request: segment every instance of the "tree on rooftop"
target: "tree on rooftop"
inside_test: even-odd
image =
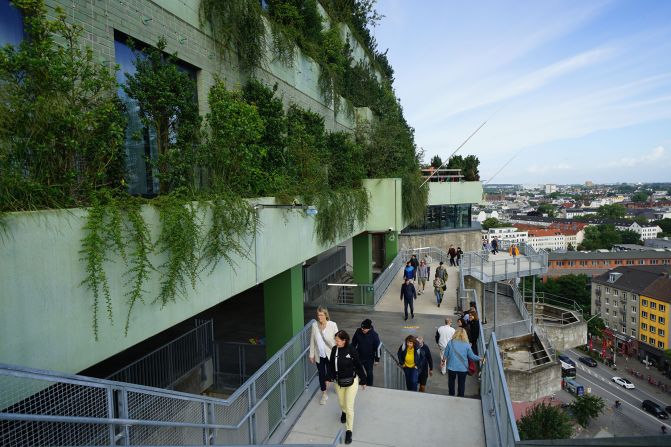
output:
[[[622,232],[616,230],[613,225],[600,225],[596,226],[589,226],[584,229],[585,235],[583,241],[579,247],[579,249],[586,250],[607,249],[611,249],[613,245],[618,244],[622,242]]]
[[[642,191],[638,191],[631,196],[631,200],[634,202],[645,202],[648,200],[649,196],[646,192]]]
[[[537,212],[548,215],[548,217],[555,217],[556,213],[556,209],[554,205],[545,203],[546,204],[542,204],[537,208]]]
[[[443,162],[440,156],[436,155],[431,159],[431,161],[430,166],[434,168],[439,168],[442,164]]]
[[[541,402],[528,409],[517,424],[521,440],[565,439],[570,438],[573,433],[573,426],[570,418],[564,410],[559,407]]]
[[[511,223],[499,221],[497,218],[491,217],[484,220],[481,225],[483,229],[487,230],[491,228],[509,227]]]
[[[623,230],[625,231],[620,231],[621,237],[621,243],[626,244],[637,244],[642,245],[642,242],[640,238],[640,234],[632,230]]]
[[[625,217],[626,213],[626,209],[623,205],[619,204],[613,204],[611,205],[604,205],[599,207],[597,211],[597,216],[601,218],[616,219],[620,219]]]
[[[480,179],[478,167],[480,163],[479,159],[473,155],[466,156],[465,158],[459,155],[451,156],[446,167],[450,169],[460,169],[465,181],[477,181]]]

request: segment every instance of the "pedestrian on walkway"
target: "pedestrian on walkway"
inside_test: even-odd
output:
[[[421,290],[418,290],[418,295],[424,293],[425,289],[426,282],[428,281],[429,275],[429,267],[424,260],[421,260],[418,269],[418,289],[421,287]]]
[[[351,347],[350,342],[350,338],[346,331],[340,330],[335,335],[335,345],[332,349],[330,357],[330,364],[331,378],[335,383],[335,389],[341,409],[341,413],[340,422],[346,424],[346,431],[345,444],[350,444],[352,441],[352,437],[354,414],[354,406],[359,384],[361,384],[362,389],[366,390],[366,373],[360,361],[356,350]]]
[[[405,278],[401,290],[400,298],[404,303],[404,308],[405,320],[409,319],[408,318],[408,308],[409,306],[412,318],[414,318],[414,302],[417,298],[416,290],[414,286],[407,277]]]
[[[492,251],[491,249],[491,251],[493,255],[499,254],[498,253],[498,244],[499,244],[498,240],[496,236],[494,236],[491,242]]]
[[[368,386],[373,386],[374,373],[373,371],[374,365],[379,363],[380,359],[380,341],[379,336],[374,329],[370,319],[364,319],[352,338],[352,346],[357,352],[360,360],[366,372],[366,380],[365,384]]]
[[[442,300],[445,287],[445,283],[444,282],[441,278],[436,275],[433,282],[434,292],[436,298],[437,306],[439,308],[442,301]]]
[[[423,336],[418,336],[417,339],[420,355],[419,377],[418,378],[419,388],[419,392],[425,392],[428,379],[429,376],[432,376],[433,372],[433,361],[430,349],[424,342]]]
[[[410,259],[409,261],[413,267],[413,268],[417,269],[419,265],[419,262],[416,255],[412,254]]]
[[[457,266],[460,266],[462,257],[464,253],[462,249],[458,245],[457,250]]]
[[[464,329],[458,328],[452,339],[448,344],[444,352],[445,362],[447,363],[448,377],[448,392],[450,396],[455,396],[455,378],[457,381],[457,393],[458,397],[464,397],[466,375],[468,371],[468,359],[475,361],[480,361],[480,357],[474,354],[468,341],[468,337]]]
[[[309,362],[317,364],[320,388],[322,393],[320,404],[324,405],[328,399],[326,381],[329,376],[328,366],[330,353],[335,345],[335,335],[338,331],[337,324],[330,319],[327,307],[318,306],[316,315],[317,320],[312,326],[309,351]]]
[[[451,326],[453,320],[447,318],[444,325],[439,327],[436,332],[436,341],[439,345],[440,357],[441,374],[444,375],[446,374],[446,364],[447,363],[443,362],[444,358],[444,352],[447,345],[452,338],[456,330]]]
[[[480,334],[480,322],[478,317],[477,310],[471,309],[469,313],[470,316],[469,321],[469,339],[473,352],[477,355],[479,354],[478,349],[478,341]]]
[[[397,355],[399,363],[404,372],[406,380],[406,387],[408,391],[417,391],[418,388],[420,357],[418,343],[416,339],[413,335],[408,335],[405,339],[405,341],[399,348]]]
[[[439,264],[438,268],[436,270],[435,275],[441,279],[446,283],[447,282],[448,274],[446,269],[444,266],[442,260]]]
[[[462,317],[457,319],[457,330],[460,328],[464,329],[468,338],[470,335],[470,328],[469,321],[466,319]],[[471,316],[467,313],[466,312],[463,316],[468,318]],[[470,338],[469,341],[470,343]]]
[[[450,266],[456,266],[456,260],[457,252],[453,245],[450,245],[449,249],[448,250],[448,254],[450,258]]]
[[[404,270],[403,277],[405,279],[407,279],[411,281],[414,280],[415,276],[415,268],[412,266],[410,261],[408,261]]]
[[[512,257],[513,261],[513,264],[515,264],[517,255],[519,255],[519,250],[516,244],[512,244],[509,249],[509,253]]]

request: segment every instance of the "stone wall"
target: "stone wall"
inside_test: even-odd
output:
[[[542,397],[553,394],[561,390],[561,368],[559,364],[551,363],[549,364],[537,367],[530,371],[522,371],[507,369],[504,371],[510,396],[513,401],[527,402],[536,400]]]
[[[464,252],[479,250],[482,246],[480,228],[460,231],[430,232],[407,234],[401,234],[399,237],[399,249],[403,249],[425,247],[436,247],[446,251],[448,250],[450,245],[457,247],[461,247]]]
[[[583,321],[578,322],[566,325],[554,324],[548,324],[542,325],[548,338],[553,347],[559,351],[563,351],[580,346],[584,346],[587,342],[587,323]]]

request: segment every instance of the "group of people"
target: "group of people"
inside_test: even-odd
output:
[[[346,432],[345,443],[349,445],[352,441],[352,436],[354,413],[354,405],[359,385],[364,391],[367,386],[373,386],[374,374],[373,367],[380,361],[380,341],[379,336],[374,329],[370,319],[363,320],[351,339],[347,331],[339,330],[337,324],[331,320],[327,308],[320,306],[317,310],[317,320],[312,327],[309,351],[309,360],[317,365],[320,388],[322,392],[319,404],[324,405],[328,399],[327,384],[333,382],[341,410],[340,422],[346,424]]]
[[[425,292],[426,284],[430,275],[430,267],[425,258],[418,262],[416,255],[412,255],[411,259],[407,262],[403,272],[403,283],[401,287],[400,299],[404,304],[404,316],[406,321],[408,318],[408,309],[410,309],[411,318],[414,318],[414,301],[417,297]],[[435,272],[433,283],[434,293],[436,300],[437,308],[441,305],[446,288],[448,276],[447,270],[441,261]],[[417,281],[417,288],[414,286]]]

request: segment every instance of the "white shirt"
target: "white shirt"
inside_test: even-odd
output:
[[[331,351],[335,343],[335,333],[339,331],[336,323],[331,320],[327,321],[325,329],[321,332],[318,322],[313,323],[310,340],[309,357],[314,358],[317,354],[319,357],[330,358]],[[322,339],[322,333],[324,336]]]
[[[456,331],[455,329],[450,326],[446,324],[438,328],[439,339],[438,343],[440,347],[442,352],[444,351],[447,345],[452,338]]]

